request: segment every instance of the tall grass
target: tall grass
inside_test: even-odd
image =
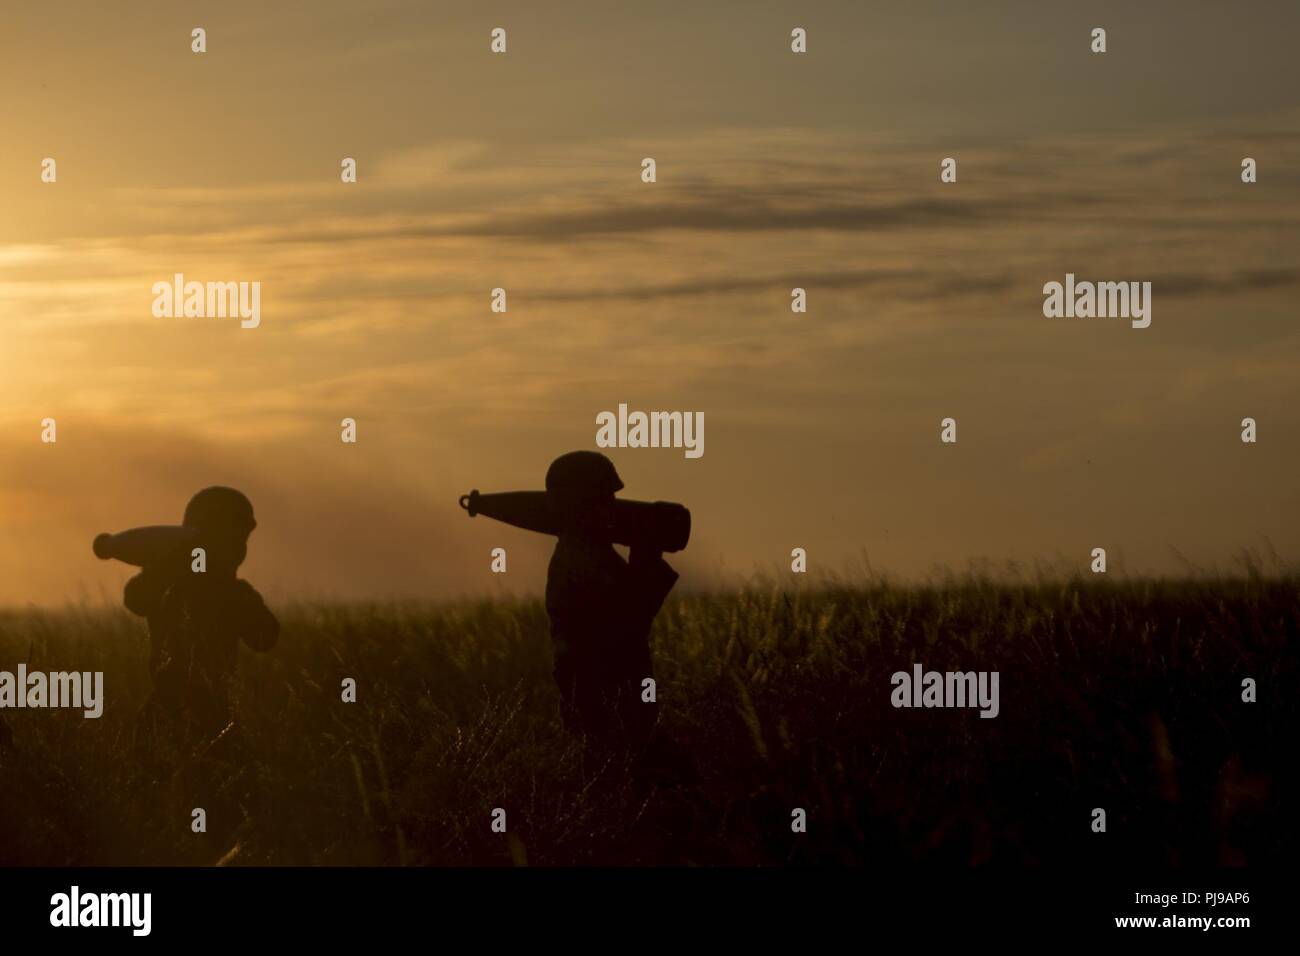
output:
[[[545,611],[539,601],[280,607],[284,633],[274,652],[241,659],[237,724],[217,759],[140,753],[131,746],[135,714],[149,689],[144,623],[115,608],[0,612],[0,669],[105,671],[105,713],[98,721],[67,711],[7,711],[18,749],[0,755],[0,864],[785,864],[1006,863],[1015,865],[1248,864],[1285,862],[1296,847],[1296,825],[1285,809],[1296,795],[1297,578],[1254,574],[1180,581],[997,580],[973,574],[909,588],[877,580],[797,590],[758,582],[737,592],[670,599],[653,632],[662,729],[694,766],[649,777],[627,761],[585,749],[559,727]],[[915,663],[936,670],[999,670],[1000,715],[980,720],[977,709],[894,709],[889,675]],[[808,832],[791,833],[792,809],[807,810]],[[498,806],[507,813],[507,833],[492,832],[491,813]],[[1240,682],[1257,681],[1259,702],[1243,703]],[[341,681],[357,681],[357,703],[341,702]],[[190,829],[195,806],[207,811],[207,833]],[[1107,833],[1090,829],[1096,807],[1107,810]]]

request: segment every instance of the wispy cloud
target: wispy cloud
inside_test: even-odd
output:
[[[1177,485],[1173,454],[1159,429],[1211,421],[1229,432],[1245,407],[1269,418],[1269,442],[1295,423],[1300,337],[1293,329],[1300,181],[1281,170],[1300,166],[1300,141],[1280,119],[1267,143],[1269,187],[1243,187],[1222,141],[1196,125],[1099,138],[1051,137],[969,149],[833,131],[733,129],[635,144],[625,137],[502,153],[475,139],[408,145],[364,159],[359,184],[294,180],[109,192],[100,215],[63,234],[0,244],[4,499],[56,512],[64,499],[83,502],[31,528],[28,543],[46,556],[26,570],[11,552],[7,572],[35,589],[82,545],[86,528],[115,521],[133,500],[173,500],[226,474],[249,485],[277,516],[265,550],[289,594],[303,589],[453,591],[481,580],[455,555],[487,545],[490,532],[447,523],[449,503],[470,485],[533,486],[551,453],[592,443],[594,413],[622,402],[707,411],[711,448],[688,482],[679,460],[624,460],[650,495],[687,497],[700,508],[703,539],[741,568],[772,549],[752,528],[757,511],[781,524],[771,532],[850,552],[888,526],[914,529],[916,540],[894,545],[894,566],[929,566],[946,540],[927,502],[948,501],[968,517],[949,536],[959,555],[983,552],[993,514],[970,517],[1002,494],[1054,508],[1048,490],[1083,500],[1103,471],[1118,490],[1126,480],[1098,449],[1121,448],[1135,471]],[[1156,323],[1146,332],[1041,319],[1041,285],[1070,271],[1087,278],[1153,281]],[[249,332],[218,320],[152,318],[151,284],[178,271],[195,280],[261,280],[264,326]],[[971,445],[962,488],[921,437],[957,408]],[[1099,510],[1061,517],[1046,531],[1008,511],[1000,546],[1033,548],[1034,534],[1078,536],[1101,521]],[[813,528],[772,505],[810,484],[836,518]],[[341,417],[360,420],[364,456],[338,457]],[[55,414],[64,430],[57,448],[39,446],[31,423]],[[1111,489],[1106,520],[1141,522],[1136,506]],[[117,459],[123,469],[93,501],[84,492]],[[959,185],[939,183],[939,158],[958,156]],[[639,182],[640,157],[660,159],[660,183]],[[509,312],[488,311],[491,288],[508,289]],[[809,313],[790,312],[790,289],[807,289]],[[1298,453],[1277,450],[1273,468],[1294,470]],[[1232,537],[1228,521],[1206,533],[1216,545]],[[1174,525],[1144,525],[1154,541]]]

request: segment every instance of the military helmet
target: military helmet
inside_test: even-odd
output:
[[[604,455],[598,452],[581,450],[564,454],[551,463],[546,475],[545,486],[548,494],[574,498],[598,497],[612,495],[624,487],[611,461]]]
[[[215,528],[228,528],[251,532],[256,526],[252,505],[246,496],[235,489],[222,486],[213,486],[204,489],[194,495],[186,507],[182,523],[189,526]]]

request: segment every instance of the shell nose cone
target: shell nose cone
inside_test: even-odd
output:
[[[95,537],[92,545],[94,553],[98,558],[106,560],[112,557],[111,549],[112,539],[112,535],[108,533],[101,533]]]

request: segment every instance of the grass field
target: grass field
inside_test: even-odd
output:
[[[0,864],[731,864],[1172,865],[1281,863],[1296,849],[1296,702],[1300,601],[1294,575],[1234,579],[1151,582],[1079,580],[1006,584],[969,576],[914,589],[871,583],[788,590],[759,582],[736,593],[671,598],[654,627],[661,726],[695,765],[694,779],[649,783],[624,762],[585,752],[559,725],[546,616],[540,601],[279,608],[284,633],[273,653],[241,659],[236,759],[168,762],[163,773],[147,773],[130,744],[135,715],[149,688],[145,623],[116,608],[0,612],[0,669],[105,671],[105,716],[91,721],[72,711],[7,711],[17,750],[0,755]],[[1000,671],[1000,715],[980,720],[977,709],[894,709],[889,675],[916,663],[929,669]],[[208,811],[208,833],[190,831],[192,807]],[[808,832],[791,833],[791,810],[807,810]],[[359,683],[356,704],[339,699],[345,676]],[[1240,699],[1245,676],[1258,681],[1258,703]],[[1107,810],[1107,832],[1091,832],[1094,807]],[[496,806],[507,810],[507,833],[489,827]]]

